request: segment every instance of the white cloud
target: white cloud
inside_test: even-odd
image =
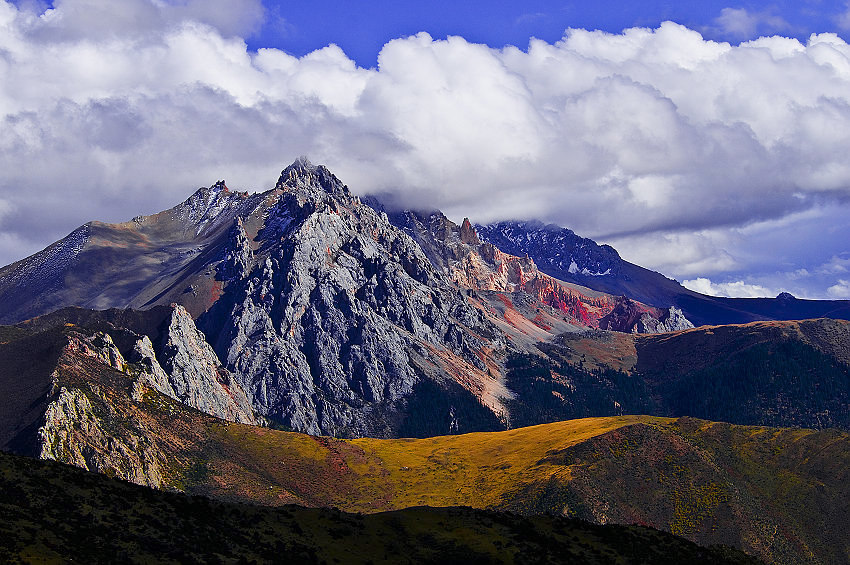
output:
[[[439,42],[424,34],[393,40],[383,47],[377,69],[360,69],[336,45],[297,58],[271,48],[249,53],[242,37],[262,22],[263,8],[258,0],[244,2],[63,0],[43,15],[0,0],[0,181],[0,197],[8,206],[0,230],[8,238],[43,246],[89,219],[121,220],[174,205],[196,187],[225,177],[234,189],[268,189],[280,169],[300,153],[327,164],[357,192],[391,192],[407,204],[440,207],[454,218],[469,216],[479,221],[535,217],[614,244],[626,257],[676,276],[711,276],[772,257],[748,246],[748,234],[734,231],[754,224],[779,234],[784,219],[850,199],[850,171],[845,154],[850,142],[850,47],[835,35],[814,35],[807,44],[776,36],[734,46],[706,40],[697,32],[667,21],[656,30],[637,28],[615,34],[570,29],[555,45],[533,39],[526,51],[513,47],[494,49],[455,37]],[[0,248],[0,264],[19,258],[12,247]],[[789,254],[787,271],[816,265],[797,265]]]
[[[758,18],[742,8],[727,8],[722,8],[720,16],[716,18],[715,22],[723,33],[736,37],[752,37],[756,32],[758,22]]]
[[[839,279],[835,285],[831,286],[827,289],[827,293],[830,298],[837,299],[850,299],[850,280]]]
[[[776,15],[769,10],[757,12],[750,11],[744,8],[734,8],[728,7],[722,9],[720,14],[714,21],[717,30],[725,36],[737,39],[745,39],[754,37],[759,34],[779,32],[790,29],[790,25],[781,17]]]
[[[9,214],[13,209],[12,205],[4,199],[0,199],[0,229],[2,229],[2,223],[3,217]]]
[[[682,281],[682,285],[689,289],[706,295],[737,298],[747,298],[774,297],[779,293],[757,284],[749,284],[742,281],[737,281],[722,283],[714,283],[709,278],[700,277],[696,279]]]
[[[41,41],[87,41],[110,38],[129,37],[137,38],[190,20],[214,27],[225,36],[250,35],[258,30],[265,18],[265,10],[260,0],[122,0],[118,2],[110,2],[102,0],[54,0],[53,8],[44,10],[41,2],[23,6],[21,11],[24,16],[24,32]]]
[[[702,231],[656,232],[641,234],[630,234],[604,240],[618,250],[623,259],[678,277],[684,277],[726,272],[740,267],[739,261],[727,249],[735,244],[736,240],[727,232],[722,230],[700,230]]]
[[[818,268],[818,273],[821,274],[832,275],[846,273],[850,272],[850,253],[845,253],[844,256],[833,255],[829,261],[825,263]]]

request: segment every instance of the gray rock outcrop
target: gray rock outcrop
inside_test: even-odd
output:
[[[175,305],[162,337],[159,356],[161,364],[150,358],[144,336],[134,349],[150,361],[152,377],[150,381],[157,390],[201,411],[227,420],[252,424],[257,423],[249,400],[243,389],[220,363],[215,353],[186,310],[181,306]],[[163,375],[167,376],[167,381],[163,382]]]
[[[635,333],[644,333],[651,334],[685,330],[694,328],[694,325],[686,318],[681,310],[675,306],[671,306],[658,318],[644,314],[635,326]]]
[[[58,391],[54,400],[48,405],[44,418],[44,422],[38,432],[40,445],[39,458],[58,461],[96,472],[118,477],[134,483],[157,488],[163,486],[163,469],[166,463],[148,443],[143,434],[126,434],[116,435],[96,412],[87,396],[81,390],[62,387]]]
[[[427,373],[438,379],[453,379],[440,364],[439,355],[449,356],[472,368],[485,369],[482,350],[505,347],[501,337],[483,313],[469,305],[464,295],[438,272],[411,238],[349,193],[348,189],[325,168],[301,159],[283,171],[276,187],[277,198],[256,238],[261,248],[247,277],[230,282],[224,297],[197,321],[230,371],[237,375],[257,411],[299,431],[342,436],[392,436],[397,428],[405,400]]]
[[[191,407],[225,420],[253,424],[259,423],[244,390],[221,363],[185,308],[176,304],[143,311],[113,309],[105,311],[95,311],[79,308],[67,308],[28,322],[24,326],[36,331],[63,326],[74,327],[88,337],[74,340],[68,346],[117,370],[134,376],[139,382]]]

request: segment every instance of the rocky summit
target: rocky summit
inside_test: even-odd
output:
[[[328,170],[301,159],[283,171],[259,218],[250,217],[234,222],[221,270],[229,281],[222,297],[197,320],[226,366],[237,374],[251,395],[256,409],[289,427],[308,432],[350,436],[394,434],[402,423],[407,400],[422,379],[455,382],[497,411],[497,396],[484,391],[499,386],[494,377],[486,374],[485,352],[503,350],[506,342],[482,310],[472,307],[457,287],[431,264],[421,249],[409,236],[392,226],[385,217],[364,205]],[[246,233],[245,225],[262,225],[256,233]]]
[[[485,293],[482,295],[504,303],[504,293],[526,295],[519,298],[519,302],[531,302],[537,310],[545,308],[566,316],[566,321],[576,327],[609,329],[615,331],[634,333],[653,333],[693,328],[679,309],[659,308],[640,303],[621,296],[612,295],[562,281],[538,269],[534,259],[527,254],[513,255],[505,252],[492,242],[481,240],[476,230],[467,219],[459,226],[437,211],[427,213],[405,210],[389,215],[391,222],[411,235],[424,250],[434,266],[446,273],[457,286]],[[377,209],[381,209],[379,202],[373,199],[368,202]],[[623,315],[624,309],[630,309],[629,315]]]

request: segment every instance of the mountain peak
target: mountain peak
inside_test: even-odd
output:
[[[472,226],[468,218],[464,218],[463,222],[460,228],[460,238],[461,242],[471,245],[480,245],[481,243],[475,230]]]
[[[306,155],[302,155],[297,157],[293,163],[285,168],[283,172],[292,171],[300,171],[315,172],[317,168],[310,160]]]
[[[288,187],[293,188],[302,185],[307,185],[312,184],[317,175],[319,167],[313,164],[307,157],[302,155],[297,158],[293,163],[283,169],[277,183],[276,188],[283,189]]]
[[[315,165],[305,156],[300,156],[282,171],[275,188],[280,190],[303,189],[313,190],[318,189],[333,195],[348,194],[348,188],[323,165]]]

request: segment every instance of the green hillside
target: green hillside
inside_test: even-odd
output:
[[[508,360],[506,385],[518,395],[507,402],[512,425],[519,426],[591,416],[638,414],[678,417],[685,416],[739,424],[821,429],[835,427],[850,430],[850,321],[819,319],[802,321],[758,322],[742,325],[712,326],[654,335],[634,335],[595,331],[558,335],[552,342],[536,344],[542,355],[515,354]]]

